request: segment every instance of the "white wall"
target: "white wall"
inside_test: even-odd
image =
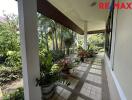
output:
[[[114,74],[111,68],[111,66],[112,68],[111,63],[108,57],[107,56],[106,54],[105,56],[105,65],[106,69],[105,67],[106,70],[108,83],[110,95],[110,100],[121,100],[121,98],[118,91],[117,85],[115,81],[116,81],[113,76],[114,76]]]
[[[115,52],[114,61],[114,69],[115,75],[116,75],[119,82],[128,100],[132,100],[132,77],[131,79],[132,73],[132,10],[119,10],[118,13],[117,25],[116,38]]]
[[[112,42],[112,50],[111,59],[108,61],[110,62],[109,64],[106,60],[106,66],[111,65],[109,66],[114,68],[114,71],[112,72],[115,76],[117,81],[116,81],[121,89],[118,88],[117,84],[115,84],[117,87],[118,92],[120,92],[121,99],[123,100],[123,96],[124,97],[126,96],[127,100],[132,100],[132,77],[131,79],[132,73],[132,10],[118,10],[118,15],[114,17],[118,19],[117,20],[116,22],[114,21],[113,35],[115,35],[111,38],[113,38]],[[132,2],[132,0],[119,0],[121,3],[121,1],[126,2]],[[124,93],[125,95],[123,95],[123,91]],[[109,75],[108,78],[109,80]],[[108,76],[108,73],[107,74]]]

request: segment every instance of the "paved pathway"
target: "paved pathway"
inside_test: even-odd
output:
[[[109,95],[109,91],[107,83],[107,79],[104,66],[103,67],[103,62],[102,58],[96,58],[94,59],[90,59],[86,62],[90,62],[88,63],[82,63],[77,66],[79,67],[74,68],[73,72],[72,70],[72,75],[69,79],[71,83],[71,85],[67,87],[67,86],[62,85],[57,87],[57,93],[53,96],[52,100],[110,100]]]

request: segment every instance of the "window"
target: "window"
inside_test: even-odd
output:
[[[112,5],[113,6],[109,7],[113,9],[110,9],[110,11],[108,19],[106,24],[106,28],[105,39],[105,51],[109,58],[110,58],[111,50],[112,34],[113,21],[114,9],[114,5],[113,7],[114,3],[114,0],[113,0]]]

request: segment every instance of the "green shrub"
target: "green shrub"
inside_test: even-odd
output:
[[[100,47],[97,46],[92,44],[89,44],[89,46],[87,50],[88,51],[98,52],[100,48]]]
[[[8,51],[7,53],[7,57],[5,61],[5,65],[11,67],[17,67],[21,66],[21,60],[20,53],[16,51]]]
[[[53,59],[54,63],[55,62],[63,58],[64,58],[65,54],[65,53],[59,50],[55,50],[51,51]]]
[[[40,52],[39,59],[40,57],[40,70],[46,72],[50,72],[51,70],[52,65],[53,67],[53,58],[51,52]]]
[[[0,69],[0,86],[1,86],[8,83],[9,82],[13,81],[22,77],[22,68],[20,67],[7,67],[1,66]]]
[[[24,100],[24,89],[23,88],[19,88],[16,90],[17,91],[8,95],[7,93],[3,98],[3,100]]]

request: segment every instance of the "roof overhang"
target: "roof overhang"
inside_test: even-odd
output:
[[[37,0],[37,11],[42,14],[52,19],[66,27],[80,34],[83,34],[83,30],[72,21],[61,12],[55,7],[46,0]]]
[[[100,10],[98,7],[98,2],[100,1],[96,0],[37,0],[37,8],[38,12],[54,20],[64,26],[80,34],[84,34],[84,22],[87,21],[88,23],[88,34],[95,34],[97,32],[104,32],[105,26],[108,14],[108,10]],[[91,6],[91,5],[94,1],[95,2],[97,3],[95,6]]]
[[[101,33],[105,33],[105,29],[101,30],[88,31],[87,34],[94,34]]]

